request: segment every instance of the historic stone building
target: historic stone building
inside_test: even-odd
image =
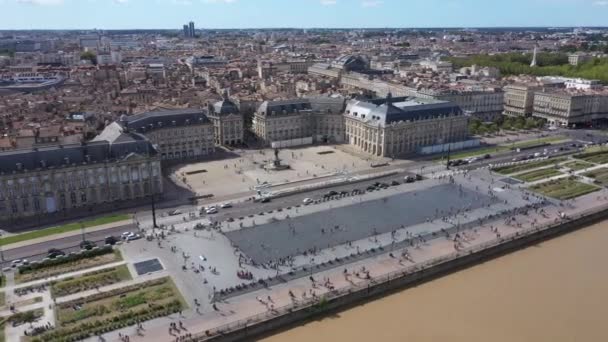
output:
[[[429,99],[409,98],[392,98],[389,93],[388,98],[366,101],[352,100],[348,101],[344,115],[345,123],[345,142],[360,152],[374,156],[393,157],[403,154],[416,152],[418,147],[462,141],[468,137],[468,118],[457,105],[448,102]]]
[[[552,91],[544,91],[535,93],[533,109],[533,116],[545,119],[550,125],[573,126],[590,124],[601,121],[605,122],[608,118],[608,92],[604,91],[587,91],[565,90],[556,90]]]
[[[83,144],[49,146],[31,149],[23,149],[0,153],[0,221],[12,221],[24,218],[42,218],[55,215],[68,215],[77,210],[89,210],[115,204],[144,200],[154,194],[162,194],[163,189],[162,185],[160,159],[154,146],[141,135],[132,133],[121,133],[106,139]]]
[[[257,137],[269,145],[273,143],[283,146],[290,146],[308,144],[314,142],[342,142],[344,129],[342,115],[344,104],[344,98],[320,97],[314,98],[301,98],[286,100],[266,101],[261,104],[254,116],[252,130]]]
[[[215,143],[214,126],[203,109],[178,109],[174,110],[167,110],[155,111],[129,116],[123,116],[119,122],[109,125],[98,138],[103,140],[105,134],[117,135],[111,131],[122,131],[127,130],[142,134],[154,144],[158,149],[162,160],[196,158],[210,155],[215,152]]]
[[[255,134],[267,144],[278,147],[283,147],[316,143],[345,143],[366,154],[389,157],[414,152],[420,147],[466,140],[468,136],[468,118],[459,106],[451,102],[428,99],[401,97],[395,99],[389,94],[388,98],[364,101],[350,100],[345,103],[343,99],[325,97],[315,98],[305,98],[282,101],[268,101],[263,103],[255,114],[253,129]]]
[[[521,116],[527,117],[532,115],[533,109],[535,91],[539,90],[539,87],[523,84],[512,84],[504,87],[505,94],[504,95],[504,115],[516,117]]]
[[[214,140],[217,145],[233,146],[242,144],[244,139],[244,119],[237,106],[225,96],[224,96],[223,100],[209,106],[209,118],[213,124],[214,130]]]

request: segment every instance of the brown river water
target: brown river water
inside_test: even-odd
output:
[[[424,341],[443,342],[502,341],[601,342],[608,341],[608,221],[606,221],[438,279],[323,318],[261,340],[263,342],[361,342],[365,341],[382,342]]]

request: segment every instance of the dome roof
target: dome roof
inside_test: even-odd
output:
[[[238,108],[233,102],[228,99],[224,99],[221,101],[219,101],[213,104],[213,113],[217,115],[239,114],[239,110]]]

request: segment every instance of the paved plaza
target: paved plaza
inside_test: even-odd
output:
[[[313,249],[317,250],[327,248],[404,228],[445,216],[494,204],[498,200],[454,184],[442,184],[419,191],[411,191],[345,206],[316,212],[306,215],[264,224],[251,229],[242,229],[226,233],[233,243],[259,264],[299,254],[305,251]]]
[[[355,172],[371,168],[371,164],[386,161],[384,160],[366,160],[347,153],[328,145],[329,146],[315,146],[280,150],[279,156],[283,164],[289,165],[291,169],[279,171],[267,171],[262,167],[274,161],[274,151],[269,149],[250,151],[235,151],[236,157],[222,160],[194,163],[174,168],[170,176],[173,181],[199,195],[213,194],[215,197],[250,191],[264,183],[277,184],[324,177],[341,172]]]

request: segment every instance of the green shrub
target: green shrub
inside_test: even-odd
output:
[[[39,263],[34,263],[27,265],[20,266],[18,270],[20,274],[25,274],[36,271],[42,269],[56,266],[68,263],[75,261],[107,254],[114,252],[112,246],[105,246],[97,249],[81,251],[80,253],[76,254],[71,254],[64,257],[45,260]]]

